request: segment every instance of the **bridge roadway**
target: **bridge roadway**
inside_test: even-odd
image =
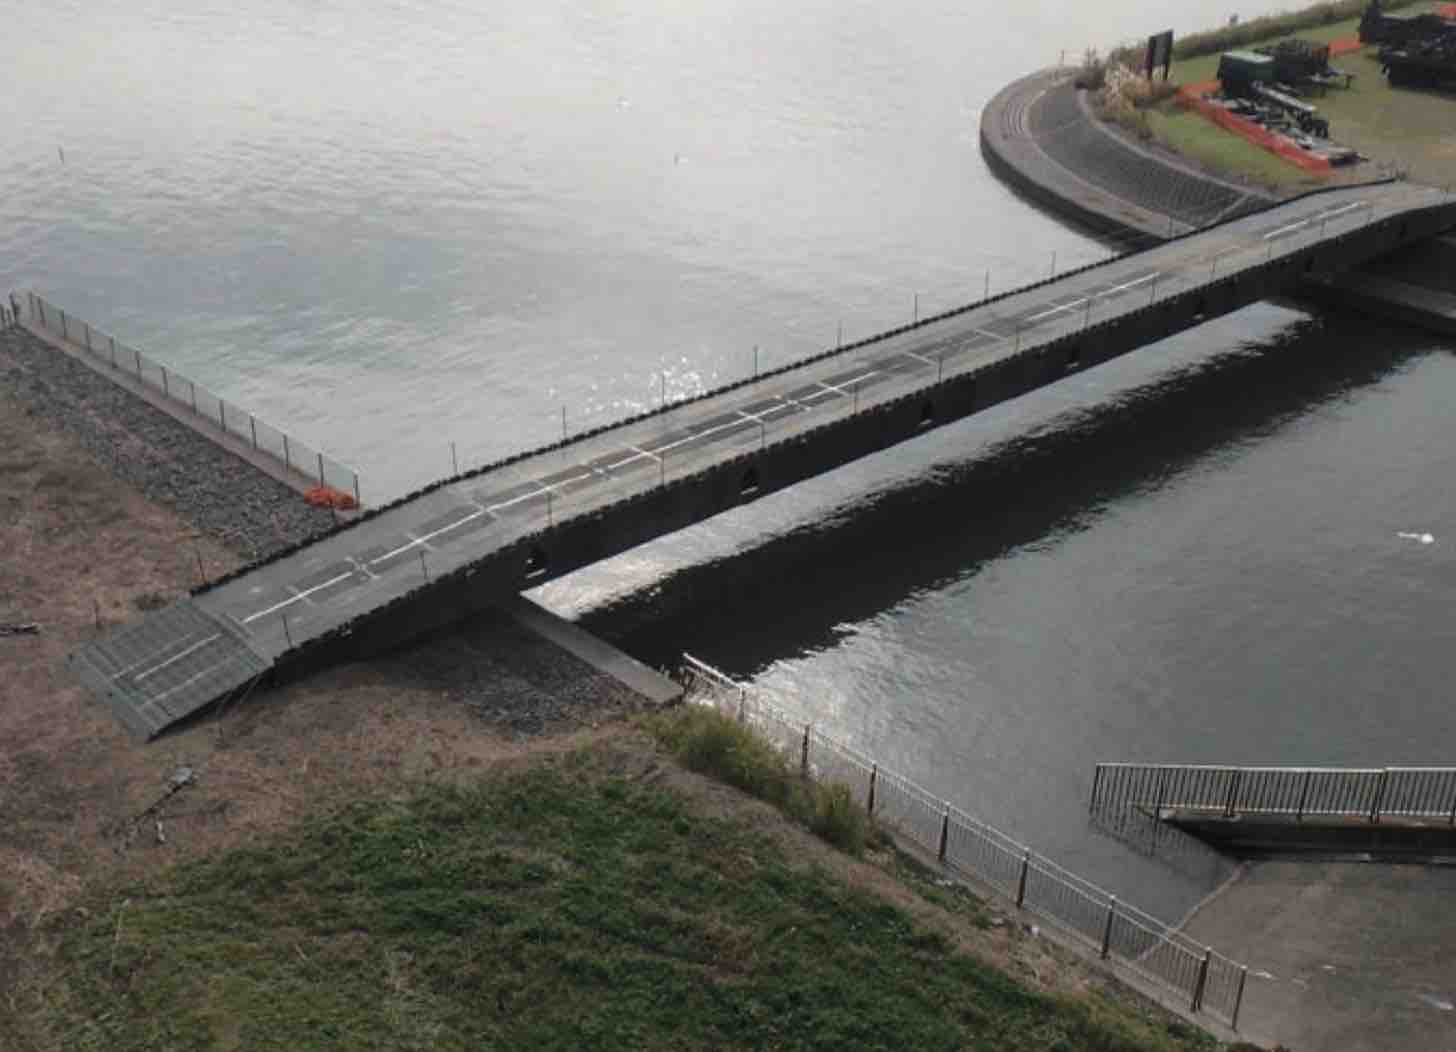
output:
[[[276,561],[260,565],[78,650],[69,660],[75,671],[133,732],[147,737],[249,682],[305,645],[496,553],[591,514],[730,462],[752,464],[752,457],[849,417],[924,391],[926,399],[956,377],[980,373],[1040,345],[1202,288],[1242,270],[1255,270],[1363,228],[1439,209],[1445,226],[1456,222],[1450,197],[1428,187],[1397,182],[1317,194],[1088,269],[750,382],[448,484],[385,509]],[[532,586],[559,572],[542,557],[534,567],[524,560],[506,591]],[[751,467],[742,474],[742,500],[758,495]],[[602,549],[605,556],[640,542],[640,538]]]

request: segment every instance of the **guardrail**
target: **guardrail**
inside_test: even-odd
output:
[[[240,407],[230,404],[204,387],[32,292],[27,294],[29,321],[119,372],[125,372],[220,431],[248,443],[255,451],[269,456],[284,466],[286,471],[317,480],[319,485],[352,495],[356,503],[361,502],[358,472],[288,433],[270,425]]]
[[[1268,815],[1281,816],[1359,818],[1376,824],[1384,817],[1435,819],[1456,826],[1456,768],[1416,767],[1354,768],[1252,767],[1205,765],[1100,763],[1095,768],[1090,808],[1093,813],[1139,808],[1156,817],[1168,809],[1201,811],[1228,817]]]
[[[1248,968],[1192,941],[1172,927],[1136,909],[888,769],[807,724],[794,722],[752,687],[739,683],[689,654],[683,654],[681,669],[689,701],[713,706],[759,732],[791,758],[806,777],[842,783],[870,815],[933,853],[948,869],[996,888],[1022,910],[1035,913],[1097,950],[1103,959],[1116,958],[1141,976],[1185,999],[1191,1012],[1206,1012],[1237,1028]]]

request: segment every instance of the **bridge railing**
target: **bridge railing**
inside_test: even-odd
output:
[[[101,329],[32,292],[26,295],[29,321],[89,356],[94,360],[158,392],[196,417],[198,422],[247,443],[252,449],[277,461],[284,469],[360,499],[358,472],[293,435],[271,425]]]
[[[684,654],[681,669],[690,702],[711,706],[750,726],[776,745],[806,777],[843,784],[870,815],[933,854],[951,871],[991,886],[1021,909],[1041,916],[1108,959],[1117,960],[1147,980],[1183,999],[1192,1012],[1207,1012],[1237,1029],[1248,967],[1195,943],[1171,926],[1131,906],[898,774],[808,724],[793,720],[754,687],[736,681],[690,655]]]
[[[1256,816],[1354,818],[1377,822],[1386,817],[1434,820],[1456,826],[1456,768],[1416,767],[1348,768],[1101,763],[1095,767],[1090,810],[1097,814],[1137,809],[1156,816],[1167,810],[1196,811],[1227,817]]]

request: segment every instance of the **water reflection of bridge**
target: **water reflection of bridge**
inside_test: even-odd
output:
[[[1404,182],[1323,192],[964,308],[724,389],[428,488],[292,552],[245,570],[78,650],[70,659],[78,675],[139,735],[150,736],[273,670],[288,674],[399,643],[498,599],[681,528],[1253,302],[1286,291],[1306,275],[1337,272],[1456,226],[1456,201],[1437,191]]]

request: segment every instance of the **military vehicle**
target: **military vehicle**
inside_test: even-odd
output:
[[[1390,86],[1456,90],[1456,35],[1434,39],[1410,41],[1402,45],[1383,47],[1378,55]]]
[[[1378,0],[1372,0],[1362,17],[1359,27],[1359,38],[1363,44],[1401,45],[1410,42],[1456,36],[1456,20],[1429,13],[1411,16],[1394,16],[1385,14],[1380,8]]]

